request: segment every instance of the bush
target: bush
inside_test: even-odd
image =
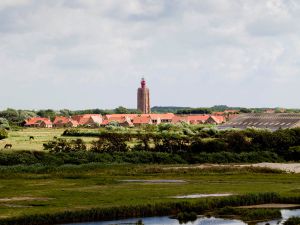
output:
[[[180,224],[189,222],[190,221],[192,222],[196,220],[197,218],[197,213],[193,212],[181,212],[177,214],[177,220],[178,220]]]
[[[227,215],[233,216],[237,216],[244,221],[264,220],[269,219],[274,219],[281,218],[281,214],[280,209],[257,209],[237,208],[229,207],[227,206],[218,210],[217,209],[217,214],[222,216]]]
[[[299,225],[300,223],[300,217],[291,217],[293,218],[289,218],[288,220],[284,222],[284,225]]]
[[[0,140],[4,139],[8,137],[8,133],[5,129],[1,129],[0,127]]]
[[[0,118],[0,129],[4,129],[9,130],[10,128],[10,126],[8,120],[4,118]]]
[[[61,152],[70,152],[79,151],[83,151],[87,149],[86,145],[82,139],[78,139],[69,141],[64,139],[56,139],[58,140],[49,141],[48,143],[44,143],[43,146],[45,150],[50,150],[48,151],[56,153]]]

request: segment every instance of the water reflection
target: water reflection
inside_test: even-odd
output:
[[[281,210],[282,219],[278,220],[274,220],[261,223],[256,224],[259,225],[266,225],[264,224],[269,223],[271,225],[281,225],[288,219],[292,217],[300,217],[300,209],[296,209],[294,210]]]
[[[96,222],[77,223],[67,224],[70,225],[130,225],[135,225],[139,219],[141,219],[142,220],[144,225],[180,225],[180,224],[177,219],[172,219],[168,217],[146,217],[148,218],[138,218],[119,220],[112,221]],[[185,223],[185,225],[247,225],[247,223],[243,223],[245,222],[239,220],[225,219],[210,217],[211,218],[203,217],[202,218],[198,218],[196,221],[192,222]],[[275,220],[259,223],[256,225],[265,225],[267,222],[271,225],[283,224],[288,218],[295,216],[300,216],[300,209],[295,209],[293,210],[281,210],[282,218],[281,220]]]

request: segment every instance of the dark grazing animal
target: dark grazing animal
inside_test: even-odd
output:
[[[30,136],[29,139],[30,140],[34,140],[34,136]]]
[[[10,148],[11,149],[12,148],[12,144],[7,144],[3,147],[6,149]]]

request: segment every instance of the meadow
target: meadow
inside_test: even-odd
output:
[[[281,196],[300,199],[300,174],[285,174],[275,170],[253,169],[245,168],[235,169],[228,167],[218,169],[214,168],[198,169],[173,169],[169,166],[147,165],[114,165],[87,164],[83,165],[66,165],[58,167],[28,166],[0,167],[0,223],[6,219],[25,216],[62,213],[68,211],[73,212],[92,209],[106,209],[112,207],[127,207],[151,204],[172,203],[181,203],[186,202],[195,203],[199,199],[178,199],[173,197],[194,194],[208,194],[225,193],[235,195],[241,195],[249,193],[263,193],[272,192],[277,193]],[[229,197],[217,197],[219,199]],[[131,180],[138,180],[132,183]]]
[[[64,128],[51,129],[43,128],[20,128],[16,130],[9,131],[9,137],[6,139],[0,140],[0,150],[5,150],[4,148],[5,144],[9,143],[13,146],[11,150],[15,150],[20,151],[20,150],[37,151],[42,151],[43,149],[43,144],[53,140],[54,137],[57,137],[65,139],[73,139],[70,137],[63,137],[61,136],[65,130]],[[83,140],[89,145],[92,141],[97,139],[98,138],[90,137],[82,137]],[[87,131],[93,131],[93,129],[81,129]],[[32,140],[28,139],[32,136],[35,138]]]
[[[18,162],[16,163],[0,165],[0,224],[10,225],[19,224],[33,225],[44,224],[55,224],[60,222],[89,221],[96,219],[111,219],[142,215],[173,215],[185,210],[202,213],[226,206],[235,206],[278,202],[300,204],[300,174],[286,173],[274,169],[246,167],[232,167],[230,163],[226,166],[198,168],[186,164],[180,159],[175,166],[171,164],[175,158],[175,154],[168,152],[137,151],[117,152],[112,151],[108,153],[84,151],[76,149],[72,152],[52,152],[44,151],[43,144],[53,141],[55,137],[71,141],[77,136],[62,136],[65,129],[40,129],[30,128],[10,131],[8,138],[0,141],[1,148],[7,143],[13,144],[12,150],[2,149],[0,154],[2,162]],[[233,196],[223,197],[209,197],[202,199],[174,198],[178,196],[193,195],[196,194],[229,194]],[[89,149],[93,141],[98,140],[94,135],[88,136],[80,136]],[[80,132],[90,134],[100,130],[86,129],[80,129]],[[155,157],[149,161],[145,160],[144,156]],[[34,136],[34,140],[29,140],[30,136]],[[210,153],[203,153],[204,158]],[[232,151],[231,155],[238,154]],[[158,159],[162,160],[159,166]],[[259,156],[263,152],[257,152]],[[96,160],[91,162],[92,157]]]

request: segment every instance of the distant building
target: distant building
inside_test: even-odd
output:
[[[175,123],[180,123],[184,122],[190,124],[195,124],[193,125],[200,124],[215,124],[215,125],[224,123],[225,121],[225,117],[223,116],[217,116],[209,114],[204,114],[202,115],[177,115],[173,117],[172,122],[172,123],[177,124]]]
[[[146,82],[143,77],[141,81],[141,86],[142,87],[138,88],[137,95],[137,109],[141,111],[144,114],[149,114],[150,112],[150,95],[149,90],[146,86]]]
[[[219,129],[230,129],[234,128],[241,129],[252,128],[250,127],[257,128],[274,130],[291,128],[300,127],[300,114],[294,113],[250,113],[248,114],[241,114],[235,118],[223,124],[218,126]]]
[[[25,120],[24,125],[25,127],[29,127],[46,128],[52,128],[52,123],[50,119],[48,118],[36,117],[32,117],[34,118],[30,118],[26,120]]]
[[[72,119],[73,118],[70,118],[62,116],[56,116],[53,122],[53,127],[58,128],[62,128],[77,127],[79,125],[77,121]]]
[[[111,115],[107,115],[105,116],[101,125],[101,126],[105,126],[109,125],[114,122],[115,122],[121,126],[128,127],[134,126],[133,125],[132,121],[131,116],[130,118],[131,114],[127,114],[130,116],[126,116],[126,114],[113,114]],[[132,118],[134,118],[133,116]]]
[[[72,116],[72,119],[76,121],[78,121],[77,122],[79,126],[92,127],[99,127],[102,123],[103,120],[101,115],[99,114],[85,114],[81,115],[76,115]]]
[[[133,122],[134,126],[149,125],[153,124],[152,121],[151,117],[146,115],[147,116],[140,115],[136,117],[133,120]]]

